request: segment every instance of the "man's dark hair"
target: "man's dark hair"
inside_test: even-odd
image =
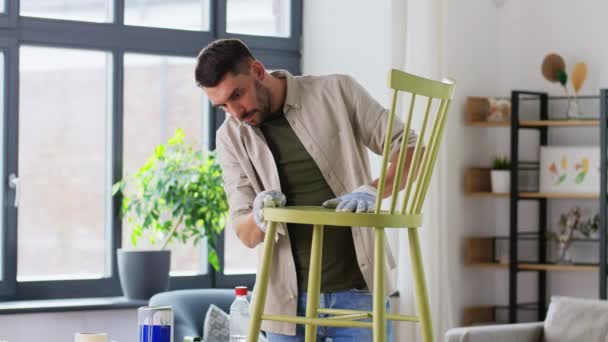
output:
[[[242,41],[235,39],[221,39],[211,43],[201,50],[197,58],[197,65],[195,71],[195,76],[196,82],[199,87],[215,87],[229,71],[234,75],[241,73],[247,73],[248,69],[248,65],[247,61],[256,59],[248,48]]]

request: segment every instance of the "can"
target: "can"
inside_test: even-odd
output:
[[[139,341],[140,342],[173,342],[173,337],[174,315],[173,310],[171,306],[147,306],[138,308]]]

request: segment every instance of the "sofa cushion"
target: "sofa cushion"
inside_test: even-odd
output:
[[[544,324],[544,334],[546,342],[587,341],[608,342],[608,302],[606,301],[584,299],[555,296],[551,298],[551,303]]]

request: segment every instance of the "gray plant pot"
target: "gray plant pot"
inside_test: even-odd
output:
[[[155,294],[161,292],[168,290],[169,284],[170,254],[170,250],[150,250],[146,251],[136,250],[127,250],[119,249],[117,252],[117,258],[119,275],[121,286],[124,296],[128,299],[142,299],[146,300]]]

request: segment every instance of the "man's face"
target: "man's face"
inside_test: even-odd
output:
[[[217,86],[213,87],[203,87],[213,105],[222,109],[238,120],[253,126],[259,126],[269,114],[271,110],[271,97],[269,89],[263,85],[259,79],[257,79],[252,71],[247,74],[237,74],[227,73]]]

